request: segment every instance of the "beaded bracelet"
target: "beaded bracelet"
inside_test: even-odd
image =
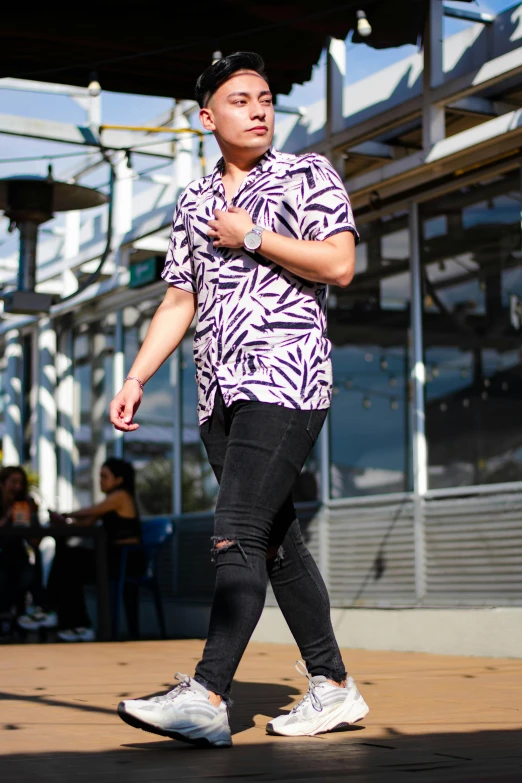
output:
[[[144,388],[144,385],[142,381],[138,378],[134,376],[129,376],[125,378],[125,382],[131,380],[137,381],[140,385],[142,392]]]

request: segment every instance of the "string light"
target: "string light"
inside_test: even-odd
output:
[[[366,409],[370,409],[372,406],[372,402],[370,398],[366,396],[363,399],[363,407]]]
[[[390,375],[388,381],[390,387],[394,388],[397,384],[397,380],[395,375],[391,374]]]
[[[464,408],[469,408],[470,404],[470,403],[469,399],[465,398],[464,400],[463,398],[462,404]]]
[[[398,405],[398,400],[394,397],[393,396],[390,400],[390,406],[391,410],[398,410],[399,404]]]
[[[388,362],[385,356],[382,356],[380,360],[380,367],[382,370],[386,370],[388,367]]]
[[[359,10],[356,12],[357,22],[357,31],[360,36],[364,38],[370,36],[372,32],[372,28],[363,10]]]

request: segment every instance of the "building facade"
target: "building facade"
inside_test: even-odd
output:
[[[443,41],[442,3],[432,2],[425,50],[346,88],[344,42],[332,40],[327,51],[326,99],[303,109],[277,113],[276,147],[291,152],[316,151],[329,157],[342,175],[351,198],[361,238],[355,279],[347,289],[329,289],[329,325],[334,375],[334,397],[328,423],[294,490],[307,540],[323,572],[335,607],[471,607],[522,605],[522,259],[521,228],[522,80],[522,5],[517,5],[490,21],[480,21]],[[44,505],[64,510],[96,498],[98,469],[107,455],[125,456],[137,467],[139,504],[143,514],[176,517],[175,545],[165,560],[164,587],[175,601],[206,602],[212,585],[208,540],[217,488],[198,436],[191,331],[148,385],[139,414],[140,430],[124,437],[107,424],[108,402],[120,387],[165,290],[158,278],[177,192],[201,170],[191,133],[171,146],[157,142],[155,151],[173,159],[173,177],[145,178],[134,188],[121,138],[115,130],[103,143],[114,148],[114,248],[97,283],[39,318],[5,316],[1,323],[3,404],[3,464],[30,463],[38,473]],[[105,241],[107,211],[101,208],[84,219],[69,212],[61,235],[40,238],[38,290],[72,294],[96,265]],[[191,104],[182,103],[163,122],[190,127]],[[17,260],[5,257],[3,285],[12,281]]]

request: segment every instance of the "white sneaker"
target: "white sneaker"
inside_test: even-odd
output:
[[[45,612],[38,607],[36,607],[32,613],[20,616],[17,621],[19,626],[28,631],[35,630],[42,628],[50,629],[55,628],[58,624],[58,618],[56,612]]]
[[[326,677],[320,675],[311,677],[302,662],[298,661],[296,667],[299,672],[305,674],[309,681],[309,690],[297,705],[288,714],[280,716],[270,721],[266,727],[267,733],[288,736],[311,736],[345,727],[362,719],[369,713],[369,708],[357,689],[352,677],[347,678],[345,688],[335,686],[328,682]],[[304,668],[304,672],[299,667],[299,663]]]
[[[118,714],[122,720],[135,728],[201,746],[230,747],[232,743],[227,708],[224,702],[215,708],[209,700],[209,693],[207,689],[189,676],[178,673],[174,675],[180,684],[166,694],[147,699],[125,700],[118,705]]]
[[[91,642],[95,640],[95,631],[91,628],[80,627],[76,628],[59,631],[57,635],[63,642]]]

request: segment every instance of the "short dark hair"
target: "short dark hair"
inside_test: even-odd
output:
[[[205,107],[212,96],[220,86],[233,76],[237,72],[246,70],[255,72],[268,82],[267,75],[265,69],[265,64],[261,56],[253,52],[236,52],[221,59],[210,66],[201,74],[197,80],[195,90],[195,96],[198,103],[201,108]]]

